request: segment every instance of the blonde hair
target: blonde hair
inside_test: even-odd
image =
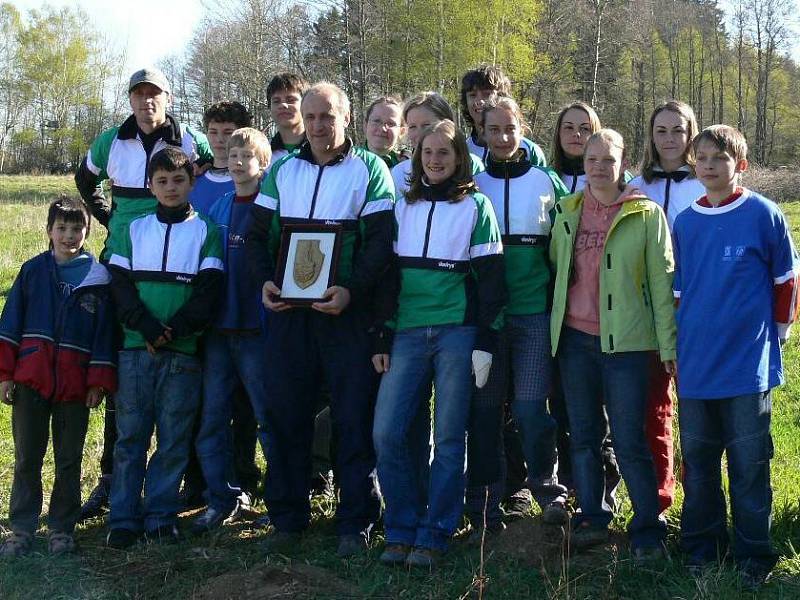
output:
[[[591,105],[581,101],[576,101],[566,106],[561,109],[557,118],[554,135],[550,165],[560,176],[564,171],[564,167],[567,163],[568,159],[561,145],[560,138],[560,129],[565,115],[569,110],[574,109],[582,110],[588,115],[593,134],[602,128],[600,120],[596,112]]]
[[[422,153],[421,149],[425,139],[429,136],[435,134],[440,134],[450,141],[455,153],[457,166],[454,173],[449,179],[449,185],[445,193],[446,198],[451,202],[457,202],[461,200],[468,194],[477,190],[472,173],[472,165],[470,155],[463,132],[450,119],[445,119],[425,129],[422,133],[412,157],[411,172],[408,179],[408,190],[404,195],[406,202],[411,203],[423,198],[425,185],[423,181]]]
[[[649,183],[653,182],[655,166],[659,164],[659,157],[653,139],[653,130],[656,117],[663,111],[670,111],[676,113],[687,121],[687,143],[683,157],[684,162],[693,170],[695,164],[694,151],[692,141],[698,133],[698,126],[695,114],[691,106],[683,102],[673,99],[664,102],[656,108],[651,114],[644,153],[641,165],[641,172],[645,181]]]
[[[401,113],[404,122],[403,110],[404,106],[402,100],[396,96],[392,95],[387,95],[376,98],[368,107],[365,113],[364,122],[368,122],[373,109],[382,104],[390,106],[397,106]]]
[[[593,142],[603,142],[614,148],[618,148],[621,152],[621,163],[627,158],[627,152],[623,136],[615,130],[608,128],[603,128],[592,134],[588,139],[584,148],[584,160],[589,147]],[[620,173],[618,184],[620,190],[624,189],[626,185],[625,178],[625,171],[621,164]]]
[[[254,128],[247,127],[235,130],[227,142],[227,148],[228,152],[235,147],[252,147],[262,169],[264,169],[269,165],[272,155],[270,143],[267,137],[260,131]]]

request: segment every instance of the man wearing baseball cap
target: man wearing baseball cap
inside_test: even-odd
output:
[[[128,86],[129,100],[133,113],[121,125],[108,128],[95,139],[75,175],[75,180],[78,190],[94,216],[108,231],[101,260],[108,260],[111,243],[123,232],[135,218],[155,212],[157,201],[150,191],[147,170],[150,158],[163,148],[173,146],[181,149],[192,161],[203,162],[214,160],[205,135],[180,124],[167,110],[171,100],[169,82],[161,71],[152,67],[145,67],[132,74]],[[116,432],[113,401],[109,398],[106,403],[104,442],[100,480],[80,512],[82,520],[100,515],[108,503]],[[101,184],[106,179],[111,180],[111,202],[105,198]]]

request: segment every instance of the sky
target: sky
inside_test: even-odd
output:
[[[126,70],[131,72],[143,66],[156,64],[163,57],[182,52],[190,40],[193,29],[202,19],[203,9],[200,0],[118,0],[114,2],[106,0],[15,0],[9,0],[23,15],[30,9],[41,9],[46,3],[54,7],[77,6],[87,13],[96,28],[110,33],[118,42],[118,49],[127,48]]]
[[[200,0],[118,0],[113,3],[108,0],[36,0],[9,0],[22,14],[32,8],[37,9],[46,4],[57,7],[66,6],[78,6],[88,13],[95,26],[108,31],[119,41],[119,49],[127,47],[127,69],[132,72],[142,66],[156,64],[160,58],[182,52],[189,41],[194,27],[201,21],[204,11]],[[795,34],[791,54],[796,61],[800,62],[800,37]],[[800,0],[794,0],[797,9],[794,15],[800,15]],[[795,27],[799,21],[795,18]],[[156,20],[152,15],[159,15]]]

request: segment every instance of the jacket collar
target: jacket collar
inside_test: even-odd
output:
[[[485,164],[485,170],[491,176],[497,178],[504,177],[507,173],[510,178],[520,177],[525,174],[530,170],[532,166],[526,149],[521,146],[515,158],[505,161],[498,161],[493,159],[491,152],[488,153]]]
[[[287,147],[279,131],[271,138],[270,144],[272,152],[280,150],[292,151]],[[306,141],[305,133],[299,145],[299,146],[303,145]]]
[[[167,113],[166,120],[158,131],[162,132],[161,137],[165,143],[175,146],[181,146],[182,136],[179,122],[171,114]],[[117,138],[122,140],[133,139],[137,139],[140,131],[134,115],[132,113],[120,127],[117,134]]]
[[[178,207],[167,207],[159,203],[156,209],[156,217],[159,222],[167,224],[173,224],[182,222],[188,219],[192,215],[193,211],[191,206],[188,202]]]
[[[342,151],[324,165],[321,166],[330,166],[338,164],[344,160],[351,150],[353,146],[352,139],[348,136],[345,141]],[[299,149],[298,157],[312,164],[318,165],[312,153],[308,140],[304,140]]]
[[[577,219],[580,210],[583,204],[584,198],[584,192],[582,191],[563,198],[556,206],[557,212],[562,212]],[[623,202],[617,217],[618,218],[631,214],[649,210],[649,202],[647,198],[642,197],[633,199]]]

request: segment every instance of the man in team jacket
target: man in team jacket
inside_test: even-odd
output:
[[[263,288],[263,304],[270,310],[267,345],[268,413],[265,420],[273,443],[268,450],[268,470],[265,499],[275,531],[269,545],[271,550],[284,549],[298,540],[310,521],[309,483],[316,383],[322,375],[330,388],[333,430],[338,443],[334,464],[341,497],[337,513],[338,555],[347,557],[364,549],[364,532],[378,517],[379,503],[373,480],[375,461],[372,439],[373,409],[378,380],[370,362],[371,348],[367,333],[371,292],[391,258],[394,186],[386,164],[375,154],[355,146],[345,133],[350,119],[349,100],[339,87],[325,82],[312,86],[303,97],[301,108],[307,139],[296,152],[273,164],[252,210],[252,222],[246,244],[251,270]],[[324,292],[324,300],[305,308],[291,307],[281,300],[274,269],[278,253],[281,226],[286,223],[340,223],[344,229],[335,283]]]

